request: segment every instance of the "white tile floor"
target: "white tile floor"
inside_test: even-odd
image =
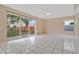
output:
[[[79,52],[79,39],[75,37],[71,36],[72,37],[65,36],[51,35],[42,35],[38,36],[34,36],[22,38],[17,40],[9,41],[6,43],[1,43],[0,46],[0,53],[3,54],[1,53],[6,54],[78,54]]]

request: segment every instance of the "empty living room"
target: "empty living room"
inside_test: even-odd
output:
[[[0,4],[0,54],[79,54],[79,4]]]

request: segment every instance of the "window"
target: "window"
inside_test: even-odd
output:
[[[64,21],[64,30],[67,31],[74,31],[74,20],[70,20],[68,21]]]

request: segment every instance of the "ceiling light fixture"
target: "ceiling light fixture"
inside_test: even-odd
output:
[[[50,12],[46,12],[46,15],[50,15],[51,13]]]
[[[52,14],[53,14],[54,10],[48,9],[47,8],[46,15],[48,16]]]

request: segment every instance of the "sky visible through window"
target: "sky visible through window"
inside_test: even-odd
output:
[[[75,21],[73,20],[69,21],[65,21],[64,24],[67,25],[71,25],[69,24]]]
[[[35,26],[36,22],[36,20],[33,20],[29,21],[29,26]]]

